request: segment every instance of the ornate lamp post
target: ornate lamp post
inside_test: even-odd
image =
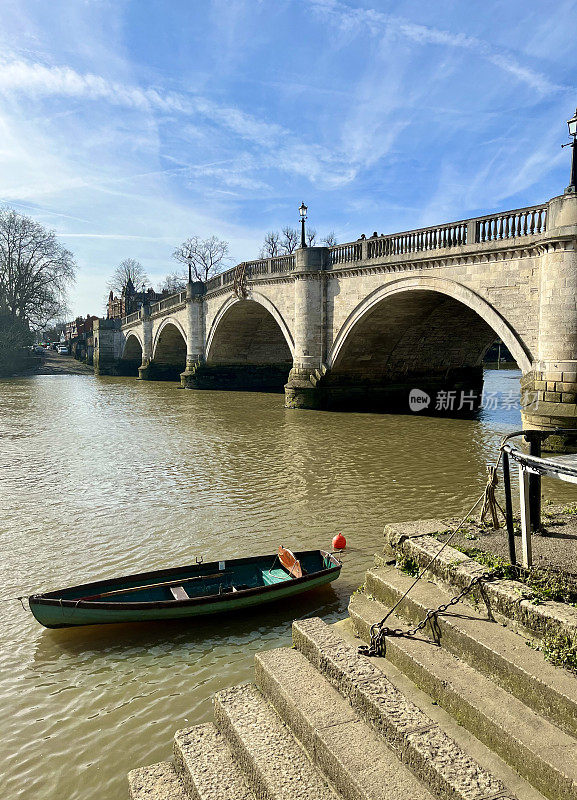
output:
[[[299,208],[299,212],[301,220],[301,241],[300,245],[302,249],[307,247],[305,235],[305,221],[307,217],[307,207],[303,202]]]
[[[146,285],[143,281],[142,288],[142,300],[141,307],[144,311],[144,309],[146,305]]]
[[[562,147],[571,146],[572,150],[571,179],[569,186],[565,189],[566,193],[573,193],[577,192],[577,158],[576,154],[577,142],[577,109],[572,118],[567,121],[569,131],[569,135],[573,138],[572,142],[565,143]]]

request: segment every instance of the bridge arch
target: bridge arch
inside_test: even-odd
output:
[[[206,347],[206,362],[204,368],[204,385],[211,388],[253,391],[282,392],[293,363],[294,342],[288,326],[277,308],[269,299],[257,292],[253,292],[249,298],[243,299],[232,297],[225,301],[219,309],[209,330]]]
[[[128,376],[138,376],[138,369],[142,362],[142,356],[143,350],[141,337],[137,331],[133,330],[128,333],[125,340],[121,358],[121,373]]]
[[[282,356],[281,360],[292,360],[294,349],[294,341],[289,328],[279,310],[268,298],[257,292],[252,292],[249,299],[230,297],[222,304],[215,317],[209,331],[206,346],[206,362],[231,358],[235,361],[239,358],[244,362],[251,357],[259,360],[253,363],[267,363],[279,360],[278,355]],[[244,332],[243,341],[238,340],[231,348],[223,348],[222,340],[234,325],[244,327],[242,332],[236,327],[235,337]],[[267,336],[273,337],[269,340],[270,351],[267,355],[265,340]]]
[[[494,340],[499,337],[509,350],[523,373],[530,372],[532,361],[531,355],[516,332],[502,315],[481,296],[459,283],[443,278],[406,277],[390,282],[371,293],[351,312],[339,331],[330,350],[327,360],[327,366],[332,369],[338,368],[344,360],[353,337],[360,332],[364,324],[380,310],[383,321],[387,325],[386,315],[387,301],[414,298],[413,302],[405,302],[405,309],[397,308],[400,313],[397,317],[400,324],[416,333],[415,326],[419,323],[415,318],[419,298],[424,300],[421,309],[429,320],[436,310],[430,301],[435,294],[439,304],[446,300],[445,313],[447,328],[455,327],[467,332],[467,323],[473,322],[475,333],[479,338],[479,345],[486,337]],[[493,341],[488,341],[484,347],[480,346],[477,363],[481,362],[484,353]],[[455,318],[450,314],[460,314],[458,324],[454,326]]]
[[[152,355],[154,376],[159,379],[178,380],[180,375],[185,369],[186,364],[187,342],[185,330],[177,319],[169,317],[162,321],[154,337]]]

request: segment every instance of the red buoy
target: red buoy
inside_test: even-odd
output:
[[[334,537],[332,541],[332,545],[333,549],[337,550],[341,550],[346,548],[346,540],[343,535],[339,533]]]

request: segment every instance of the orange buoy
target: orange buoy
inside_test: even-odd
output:
[[[339,533],[334,537],[332,541],[332,545],[333,549],[337,550],[341,550],[346,548],[346,540],[343,535]]]

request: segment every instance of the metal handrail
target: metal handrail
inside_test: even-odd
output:
[[[504,437],[500,446],[502,458],[506,508],[505,513],[509,547],[510,562],[516,565],[516,558],[509,458],[513,459],[519,466],[522,546],[523,554],[523,566],[528,569],[532,564],[531,532],[541,529],[541,479],[543,475],[577,483],[577,465],[561,460],[565,457],[542,457],[541,450],[543,441],[553,435],[567,435],[577,436],[577,429],[558,428],[551,430],[529,430],[516,431]],[[523,436],[530,446],[529,453],[520,450],[518,446],[508,440]]]

